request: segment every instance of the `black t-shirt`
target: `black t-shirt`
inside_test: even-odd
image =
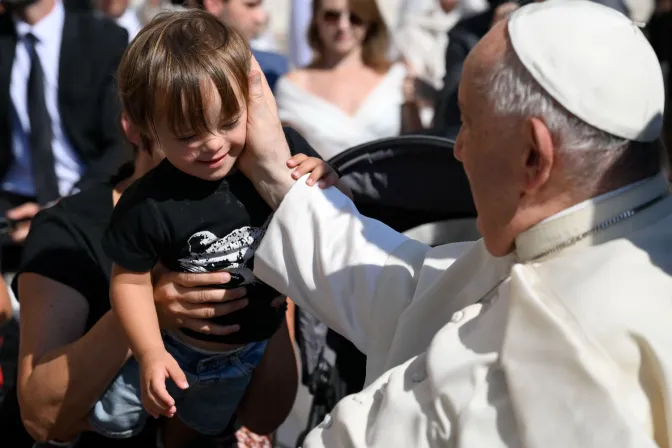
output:
[[[254,252],[264,233],[266,223],[272,211],[257,192],[251,182],[239,170],[217,181],[205,180],[182,172],[165,159],[155,168],[127,188],[114,210],[110,224],[103,238],[103,248],[110,259],[123,268],[137,272],[149,272],[159,261],[172,271],[203,272],[228,271],[233,279],[222,287],[231,288],[243,285],[247,290],[248,306],[231,314],[215,318],[213,322],[222,325],[239,324],[241,330],[230,335],[207,335],[183,328],[184,333],[196,339],[234,344],[265,340],[273,335],[284,319],[285,309],[269,306],[272,300],[281,294],[252,275]],[[295,131],[286,131],[293,153],[307,151],[309,146],[297,148]]]

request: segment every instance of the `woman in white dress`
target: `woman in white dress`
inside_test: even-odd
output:
[[[403,64],[392,64],[387,58],[389,43],[388,34],[375,0],[313,0],[313,15],[308,34],[308,40],[315,54],[314,60],[307,68],[293,71],[278,81],[275,92],[280,118],[284,124],[296,128],[318,153],[326,160],[349,148],[368,141],[399,135],[401,127],[402,86],[406,71]]]

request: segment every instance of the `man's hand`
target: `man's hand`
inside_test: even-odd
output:
[[[278,116],[276,103],[269,86],[256,60],[252,55],[252,65],[249,77],[249,93],[247,117],[247,133],[245,150],[238,157],[238,165],[242,172],[251,180],[264,200],[273,208],[277,208],[284,197],[294,183],[291,177],[291,170],[286,166],[286,162],[291,157],[288,145]]]
[[[244,298],[246,294],[246,288],[224,289],[211,286],[227,284],[231,278],[227,272],[201,273],[180,273],[168,271],[160,265],[152,272],[154,287],[154,299],[162,328],[174,329],[187,328],[204,334],[227,335],[235,332],[240,329],[238,325],[224,326],[214,324],[209,320],[215,317],[229,314],[247,306],[248,300]]]
[[[39,212],[40,206],[36,203],[30,201],[8,211],[6,216],[9,220],[16,221],[20,221],[10,234],[12,241],[18,244],[22,244],[25,240],[30,230],[31,219]]]

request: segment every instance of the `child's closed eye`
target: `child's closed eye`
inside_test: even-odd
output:
[[[224,131],[229,131],[233,129],[238,125],[239,119],[237,118],[234,120],[226,122],[221,125],[220,124],[220,129]]]
[[[223,120],[220,124],[220,130],[227,131],[229,131],[235,128],[238,124],[240,120],[240,115],[238,115],[234,117],[227,120]]]
[[[189,143],[194,141],[198,137],[195,135],[186,135],[188,136],[177,137],[175,138],[179,141],[185,143]]]

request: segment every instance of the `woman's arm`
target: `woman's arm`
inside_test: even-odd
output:
[[[288,297],[287,302],[286,318],[288,329],[289,335],[292,345],[292,346],[296,346],[295,326],[296,318],[296,304]]]
[[[260,364],[256,368],[250,383],[242,400],[237,409],[237,414],[244,426],[257,434],[269,434],[276,430],[286,419],[294,403],[298,386],[298,366],[293,345],[288,330],[286,321],[270,340]]]
[[[401,125],[400,123],[401,134],[409,134],[421,131],[424,129],[420,114],[419,99],[418,93],[416,88],[417,78],[416,72],[411,63],[404,60],[407,72],[403,80],[402,87],[402,92],[404,101],[401,106]]]
[[[419,132],[425,129],[421,119],[419,105],[417,101],[405,101],[401,106],[401,134],[410,134]]]
[[[66,440],[82,430],[89,410],[129,357],[130,353],[126,337],[113,313],[108,311],[86,334],[84,331],[89,311],[87,301],[80,293],[66,285],[37,274],[24,273],[19,276],[19,288],[21,297],[20,346],[18,382],[18,395],[23,423],[31,436],[38,441],[58,439]]]

